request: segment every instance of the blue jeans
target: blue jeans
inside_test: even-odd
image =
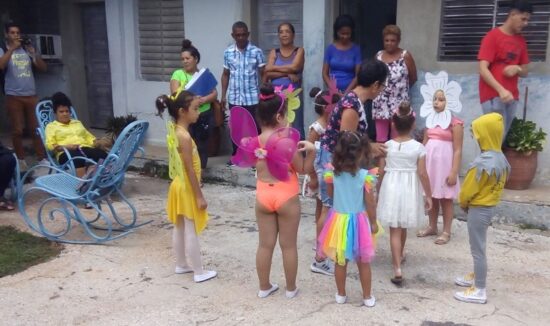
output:
[[[326,170],[326,165],[332,162],[332,153],[322,147],[316,152],[316,156],[314,161],[314,165],[315,171],[317,175],[319,184],[319,193],[320,199],[323,205],[328,207],[332,207],[333,203],[332,198],[328,196],[327,189],[327,185],[323,178],[323,174]]]
[[[482,110],[484,114],[494,112],[498,113],[502,115],[504,120],[504,127],[503,142],[509,130],[516,112],[519,105],[519,101],[515,100],[511,102],[507,103],[502,102],[499,97],[495,97],[490,100],[481,103]]]

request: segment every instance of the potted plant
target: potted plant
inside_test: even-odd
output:
[[[112,117],[108,119],[106,129],[106,136],[99,138],[96,142],[96,146],[106,151],[109,151],[117,138],[127,125],[137,120],[137,117],[131,114],[124,116]]]
[[[505,188],[518,190],[527,189],[534,178],[537,167],[538,152],[542,151],[547,134],[533,122],[525,119],[525,106],[523,119],[514,118],[510,129],[505,140],[504,154],[511,166],[511,172]]]

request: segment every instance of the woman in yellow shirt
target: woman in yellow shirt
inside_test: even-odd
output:
[[[67,155],[64,151],[64,147],[68,151],[71,157],[86,157],[97,162],[101,159],[105,159],[107,155],[106,152],[95,147],[96,143],[96,139],[83,125],[80,121],[71,119],[70,108],[72,105],[70,100],[63,92],[57,92],[52,97],[53,110],[56,116],[56,120],[48,124],[45,129],[46,143],[46,147],[51,151],[55,151],[57,160],[61,164],[67,163],[68,159]],[[81,177],[85,174],[86,170],[87,161],[80,159],[75,159],[73,162],[76,169],[76,176]]]

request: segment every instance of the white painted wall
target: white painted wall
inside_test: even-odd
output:
[[[135,114],[151,123],[147,140],[155,144],[163,144],[165,137],[164,121],[154,115],[154,100],[158,95],[169,92],[169,82],[152,82],[141,80],[139,70],[139,36],[137,30],[137,1],[126,1],[106,0],[106,9],[110,56],[114,111],[115,116],[131,113]],[[208,67],[219,80],[223,69],[223,50],[233,42],[231,35],[231,26],[235,21],[244,20],[252,30],[251,18],[252,14],[250,0],[230,0],[226,1],[208,0],[182,0],[184,5],[185,37],[191,40],[201,53],[200,67]],[[322,86],[321,68],[326,41],[325,32],[326,27],[325,20],[318,17],[326,17],[327,0],[323,1],[321,6],[319,0],[304,0],[304,35],[311,35],[304,40],[306,59],[303,81],[304,89],[305,118],[306,126],[316,119],[311,101],[307,94],[313,86]],[[228,141],[224,146],[226,150],[230,147]],[[217,90],[221,93],[220,83]]]
[[[137,30],[137,1],[127,1],[105,0],[111,65],[111,73],[113,93],[114,116],[134,113],[140,118],[150,122],[150,126],[146,141],[155,144],[165,144],[165,121],[154,115],[154,100],[158,95],[169,93],[169,83],[145,81],[141,79],[139,67],[139,36]],[[221,1],[209,0],[196,1],[192,0],[182,0],[184,5],[185,37],[191,39],[201,53],[201,61],[200,66],[209,68],[217,77],[221,76],[223,61],[223,51],[232,41],[230,34],[232,25],[235,21],[243,19],[243,12],[244,0]]]

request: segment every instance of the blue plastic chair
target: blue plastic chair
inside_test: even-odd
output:
[[[64,170],[69,170],[74,175],[76,174],[74,165],[74,161],[76,158],[83,159],[95,164],[96,162],[84,157],[72,157],[68,151],[64,147],[63,149],[68,159],[64,164],[59,164],[53,151],[48,150],[46,146],[46,139],[45,130],[47,125],[56,119],[51,100],[43,100],[38,103],[35,109],[35,112],[38,123],[37,131],[42,141],[50,166],[56,168]],[[70,108],[71,114],[71,119],[78,120],[77,115],[73,107]],[[50,169],[49,173],[53,172]]]
[[[73,174],[57,167],[52,167],[55,173],[42,176],[36,178],[33,185],[26,190],[19,186],[18,197],[19,210],[25,221],[31,229],[51,240],[60,242],[85,244],[90,243],[100,243],[120,238],[130,233],[135,228],[151,222],[137,224],[137,213],[135,208],[122,191],[122,182],[130,162],[133,158],[143,140],[148,127],[148,121],[135,121],[127,126],[117,139],[105,160],[95,166],[95,174],[82,178],[78,178]],[[116,194],[130,211],[129,218],[121,216],[115,208],[111,199],[112,194]],[[27,211],[30,202],[39,202],[36,217],[31,217]],[[39,166],[34,166],[18,183],[22,185],[29,173]],[[82,205],[86,205],[92,209],[81,210]],[[87,238],[82,240],[82,233]]]

